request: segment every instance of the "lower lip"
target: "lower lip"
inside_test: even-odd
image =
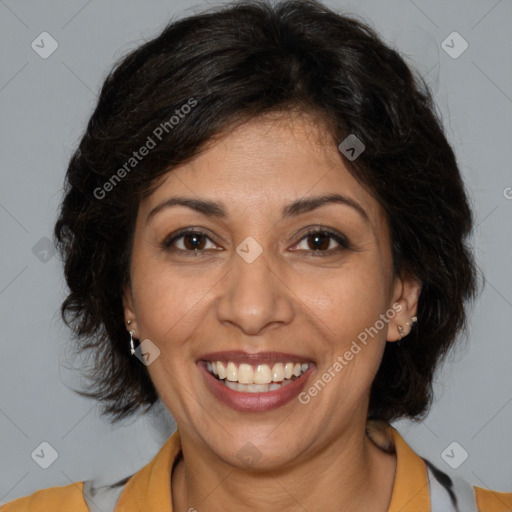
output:
[[[198,366],[203,375],[206,384],[210,391],[221,401],[233,409],[244,412],[260,412],[272,410],[280,407],[286,404],[298,396],[304,387],[308,378],[313,371],[314,365],[311,364],[307,371],[289,384],[273,391],[258,393],[240,392],[231,389],[208,372],[205,361],[198,361]]]

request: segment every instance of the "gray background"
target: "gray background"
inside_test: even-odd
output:
[[[45,237],[51,238],[67,162],[77,144],[95,103],[97,91],[114,61],[160,31],[171,17],[191,14],[208,4],[197,1],[30,1],[0,0],[0,218],[1,240],[0,267],[0,298],[2,353],[0,375],[0,426],[1,434],[0,502],[6,502],[41,488],[97,477],[109,479],[132,473],[149,461],[172,430],[168,414],[136,419],[116,429],[100,418],[95,404],[73,393],[70,388],[81,384],[76,373],[67,368],[70,334],[60,321],[58,310],[65,291],[59,259],[45,252]],[[390,44],[400,49],[427,79],[433,89],[449,138],[454,146],[472,198],[477,219],[474,242],[478,262],[488,281],[473,310],[469,340],[454,351],[436,380],[436,402],[424,423],[399,422],[395,425],[418,453],[427,457],[450,474],[459,474],[479,486],[512,492],[512,395],[511,360],[512,274],[510,270],[512,201],[511,143],[512,139],[512,55],[510,37],[512,4],[509,0],[437,1],[408,0],[347,2],[332,0],[327,4],[368,20]],[[60,46],[48,59],[42,59],[30,45],[43,31],[49,32]],[[465,53],[454,59],[445,52],[441,43],[455,30],[470,44]],[[59,453],[49,469],[42,469],[30,455],[45,440]],[[450,468],[441,455],[454,440],[470,455],[457,469]],[[463,453],[457,445],[449,458],[460,462]]]

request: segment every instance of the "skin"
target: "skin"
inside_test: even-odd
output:
[[[181,434],[183,455],[173,470],[171,491],[174,510],[222,511],[243,509],[248,503],[254,511],[322,510],[327,511],[387,511],[391,498],[397,458],[378,449],[365,435],[370,387],[387,343],[400,339],[398,324],[408,333],[410,318],[415,315],[421,285],[416,279],[393,276],[390,235],[386,216],[379,202],[350,174],[339,151],[319,121],[310,115],[275,114],[258,117],[218,138],[201,155],[165,175],[154,192],[139,204],[132,254],[131,284],[124,294],[125,319],[139,340],[150,339],[162,352],[147,368],[158,392],[175,419]],[[402,308],[307,405],[295,399],[280,408],[259,413],[235,411],[213,397],[195,364],[200,355],[219,350],[278,351],[306,356],[317,363],[308,387],[348,350],[358,335],[394,306]],[[331,203],[289,218],[281,218],[282,207],[298,199],[337,192],[357,202],[366,212],[367,220],[351,205]],[[228,215],[223,219],[208,216],[185,206],[164,207],[147,221],[149,212],[168,198],[178,195],[222,202]],[[173,243],[174,251],[163,247],[164,241],[183,227],[204,231],[207,239],[199,239],[201,250],[193,254],[193,237],[180,238]],[[304,234],[307,227],[335,230],[349,239],[349,248],[343,248],[333,238],[323,237],[315,254],[315,238]],[[235,250],[248,235],[255,239],[264,251],[254,262],[248,264]],[[248,468],[237,455],[248,441],[257,447],[261,458]]]

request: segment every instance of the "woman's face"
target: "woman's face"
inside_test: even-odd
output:
[[[382,206],[350,175],[336,146],[313,119],[305,116],[269,116],[251,121],[224,136],[198,158],[167,173],[156,190],[140,204],[136,224],[131,267],[131,289],[124,294],[125,316],[139,341],[149,339],[161,352],[147,368],[160,396],[176,420],[183,437],[202,450],[205,459],[214,457],[234,466],[254,465],[268,470],[308,458],[363,428],[367,415],[369,390],[387,341],[399,340],[397,325],[406,323],[415,312],[418,283],[393,277],[389,230]],[[337,201],[317,200],[326,196],[339,196]],[[221,363],[217,377],[208,370]],[[190,201],[189,206],[175,203],[175,198]],[[201,234],[182,234],[187,230]]]

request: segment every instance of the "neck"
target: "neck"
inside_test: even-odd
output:
[[[365,433],[364,429],[358,429],[344,434],[311,457],[281,469],[270,471],[259,471],[234,468],[220,460],[216,464],[205,463],[204,450],[199,449],[186,435],[182,435],[182,457],[176,464],[171,481],[172,485],[173,511],[192,510],[214,512],[222,512],[250,507],[254,512],[290,512],[303,509],[345,512],[365,510],[369,512],[386,512],[390,503],[396,467],[396,456],[380,449]]]

